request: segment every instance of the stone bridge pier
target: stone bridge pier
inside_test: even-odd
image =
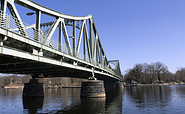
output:
[[[33,75],[29,82],[24,84],[23,95],[24,98],[32,98],[36,97],[34,98],[40,97],[44,97],[44,94],[43,83],[39,83],[37,78],[36,77],[38,76]]]
[[[95,77],[91,78],[91,76],[88,81],[84,82],[82,82],[81,91],[81,97],[84,98],[93,98],[106,97],[106,90],[111,89],[109,88],[113,89],[111,88],[115,89],[119,89],[124,87],[123,84],[123,82],[116,82],[108,81],[96,80],[96,78]]]

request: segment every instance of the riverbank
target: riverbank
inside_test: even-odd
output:
[[[24,88],[24,86],[4,86],[6,87],[1,87],[4,88],[15,89],[20,88]]]
[[[141,86],[160,86],[173,85],[185,85],[185,83],[183,82],[178,82],[180,83],[175,82],[171,82],[169,83],[163,83],[149,84],[143,84],[129,85],[125,85],[123,86],[128,87]]]
[[[61,87],[55,86],[51,86],[47,87],[43,87],[46,88],[81,88],[81,86],[65,86]],[[1,88],[10,89],[24,88],[24,86],[6,86]]]
[[[81,88],[81,85],[79,84],[71,84],[73,85],[63,86],[59,86],[55,85],[53,86],[42,86],[45,88],[50,88],[48,89],[53,88]],[[13,89],[20,88],[24,88],[24,85],[7,85],[9,86],[4,86],[1,88],[8,88]]]
[[[53,78],[40,78],[38,79],[39,83],[43,83],[43,87],[46,88],[80,88],[81,86],[81,82],[86,81],[86,79],[73,78],[67,77],[57,77]],[[31,76],[20,76],[12,75],[14,76],[10,75],[12,76],[7,76],[1,77],[0,75],[0,88],[23,88],[25,83],[29,83],[29,81],[31,78]]]

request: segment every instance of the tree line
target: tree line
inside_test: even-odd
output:
[[[124,76],[124,81],[128,83],[132,83],[133,81],[142,84],[149,84],[164,83],[177,82],[175,83],[185,82],[185,68],[178,69],[174,74],[170,72],[169,73],[168,67],[164,64],[160,62],[155,62],[157,63],[147,64],[148,63],[141,64],[137,64],[131,69],[129,69],[127,70],[125,75]]]
[[[5,86],[12,85],[19,86],[23,86],[24,83],[28,83],[29,81],[30,78],[31,80],[31,76],[23,76],[11,75],[9,76],[4,76],[0,77],[0,88]]]
[[[41,84],[42,82],[45,87],[69,87],[74,86],[78,87],[81,86],[81,82],[86,80],[84,79],[73,78],[65,77],[56,77],[54,78],[40,78],[38,79]],[[0,89],[1,87],[10,86],[22,86],[25,84],[23,83],[28,83],[29,81],[32,77],[29,75],[17,76],[19,75],[13,74],[15,75],[5,76],[0,76]]]

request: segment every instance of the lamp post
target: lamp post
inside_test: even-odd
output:
[[[37,10],[36,12],[30,12],[25,14],[28,16],[32,16],[30,15],[36,14],[36,23],[35,28],[37,33],[36,34],[35,40],[38,41],[39,37],[40,25],[41,15],[41,11]]]
[[[28,16],[30,16],[36,13],[34,12],[30,12],[25,14]]]

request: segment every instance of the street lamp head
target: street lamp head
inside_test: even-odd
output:
[[[34,12],[30,12],[25,15],[30,16],[36,13]]]

